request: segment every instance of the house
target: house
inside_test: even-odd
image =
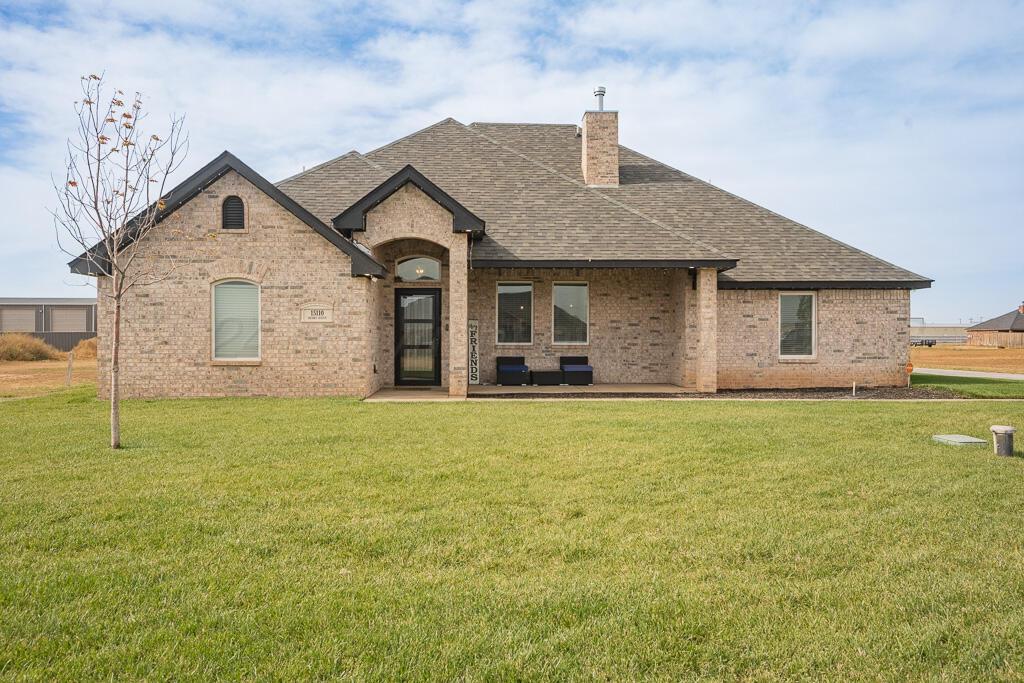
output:
[[[1007,313],[967,328],[967,344],[974,346],[1018,348],[1024,348],[1024,302],[1018,308]]]
[[[599,107],[583,114],[581,125],[464,123],[449,118],[367,153],[351,151],[273,185],[226,151],[170,192],[159,214],[161,223],[134,247],[147,270],[169,276],[127,299],[121,377],[125,396],[314,395],[370,395],[387,386],[437,386],[460,398],[476,385],[496,382],[496,357],[522,357],[531,370],[557,369],[561,356],[588,357],[595,383],[668,384],[703,393],[722,389],[905,384],[910,292],[931,282],[618,144],[619,113]],[[99,246],[70,263],[73,272],[98,276],[100,292],[109,289]],[[109,334],[111,313],[107,298],[100,297],[100,337]],[[109,372],[107,344],[100,344],[100,373]]]
[[[69,351],[82,340],[96,336],[96,316],[97,298],[17,298],[0,298],[0,334],[14,332],[30,334],[39,338],[62,351]]]

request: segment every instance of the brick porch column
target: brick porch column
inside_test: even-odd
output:
[[[468,235],[463,233],[453,235],[452,247],[449,252],[449,350],[448,354],[449,392],[450,397],[467,397],[468,387]]]
[[[697,284],[698,350],[697,358],[696,389],[701,392],[717,392],[717,270],[713,268],[699,268],[696,275]]]

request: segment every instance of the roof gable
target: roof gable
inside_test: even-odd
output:
[[[486,236],[474,243],[472,261],[474,267],[572,265],[581,267],[631,263],[638,268],[656,262],[663,267],[713,266],[722,269],[733,267],[736,259],[706,244],[672,232],[635,209],[601,195],[585,185],[488,138],[451,118],[363,155],[373,165],[394,173],[409,163],[444,188],[476,215],[487,217]]]
[[[540,267],[562,265],[577,267],[718,267],[721,287],[910,288],[928,287],[932,281],[857,249],[625,147],[620,146],[620,186],[611,188],[588,188],[582,180],[580,139],[573,124],[464,124],[449,118],[365,154],[352,152],[280,183],[285,191],[325,207],[316,211],[326,221],[329,206],[337,216],[388,178],[411,165],[454,196],[470,213],[487,218],[486,235],[474,243],[472,264],[479,267]]]
[[[738,259],[738,267],[721,275],[723,287],[787,285],[824,286],[843,284],[852,287],[929,287],[931,280],[894,265],[624,146],[620,146],[620,186],[594,190],[636,209],[675,232],[712,245]],[[472,123],[469,128],[582,182],[581,141],[573,125],[539,124]]]
[[[335,231],[228,151],[225,151],[170,191],[164,200],[164,208],[156,213],[156,224],[161,222],[228,172],[233,170],[350,257],[352,265],[352,275],[380,276],[387,272],[385,268],[359,247]],[[107,250],[104,242],[100,242],[68,263],[72,273],[87,275],[105,275]],[[121,249],[138,238],[138,230],[133,221],[129,222],[120,245]],[[151,211],[156,207],[155,203],[145,211]]]
[[[453,215],[453,232],[464,232],[476,236],[483,236],[485,229],[485,222],[445,192],[411,165],[408,164],[350,206],[333,219],[333,227],[348,234],[365,230],[366,214],[408,183],[412,184]]]

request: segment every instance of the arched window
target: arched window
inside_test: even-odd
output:
[[[258,285],[243,280],[229,280],[213,285],[213,356],[215,360],[258,360],[260,356],[260,289]]]
[[[396,279],[403,282],[413,282],[436,281],[440,279],[441,266],[439,261],[435,259],[427,257],[411,257],[398,262],[396,269]]]
[[[245,230],[244,205],[240,197],[232,195],[225,198],[222,207],[222,229],[227,230]]]

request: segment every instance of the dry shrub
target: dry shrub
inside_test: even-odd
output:
[[[15,333],[0,334],[0,360],[7,361],[23,361],[54,360],[62,358],[63,354],[55,348],[36,337],[27,334]]]
[[[97,357],[97,340],[96,336],[91,338],[82,340],[74,347],[73,352],[76,359],[93,359]]]

